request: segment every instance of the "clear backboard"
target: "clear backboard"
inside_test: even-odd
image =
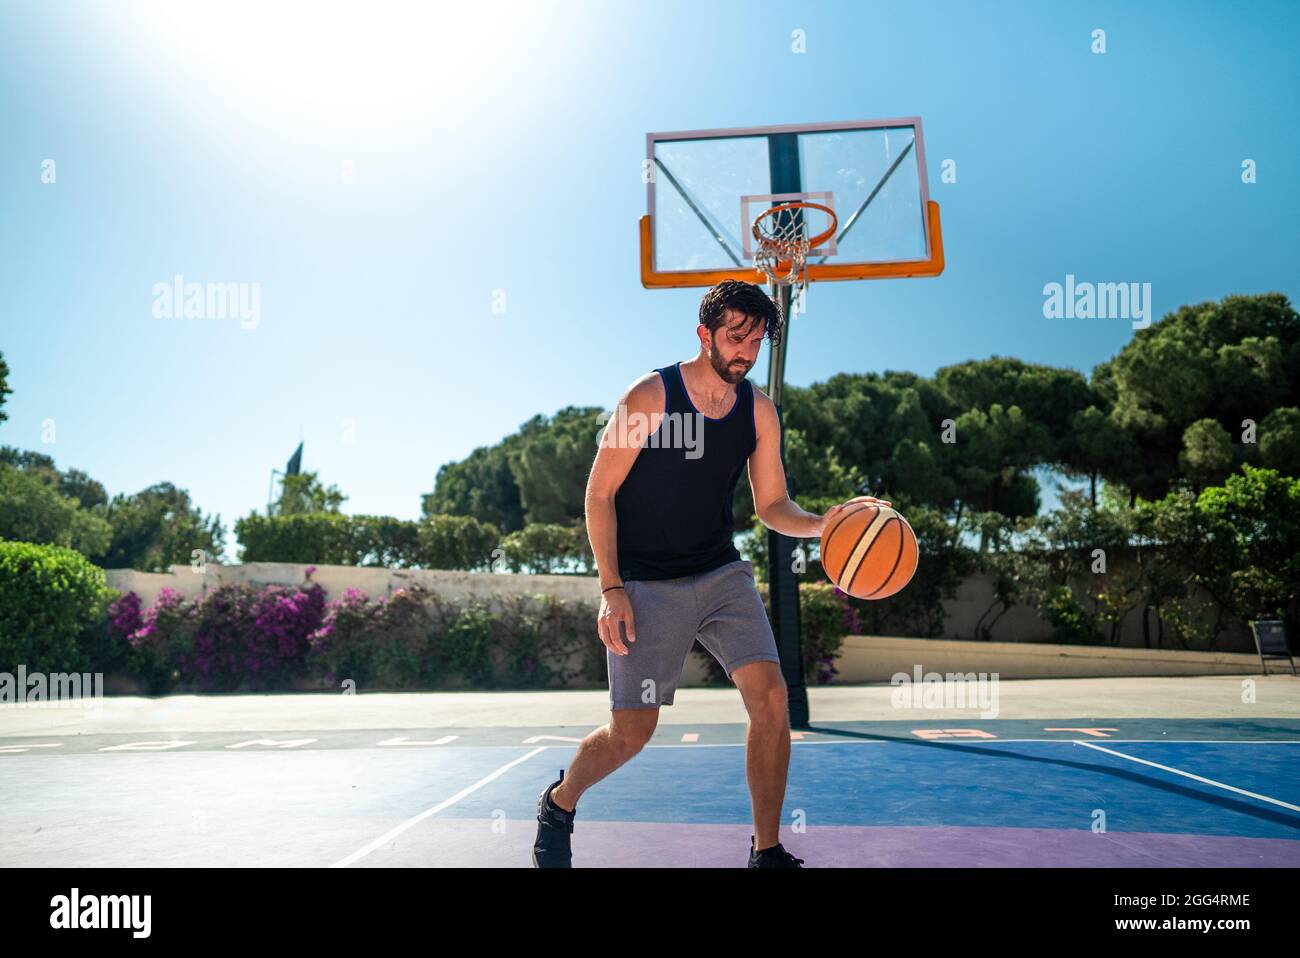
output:
[[[710,286],[729,278],[764,284],[766,276],[755,267],[754,220],[765,210],[797,199],[833,209],[837,223],[833,236],[807,254],[808,281],[846,280],[939,275],[944,265],[938,205],[929,199],[921,119],[900,119],[658,133],[647,135],[647,214],[640,220],[641,280],[647,288]],[[808,234],[819,233],[818,211],[809,209]]]

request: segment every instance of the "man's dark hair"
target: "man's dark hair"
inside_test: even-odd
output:
[[[765,336],[774,347],[780,343],[784,325],[779,306],[759,285],[735,280],[724,280],[707,291],[702,299],[699,313],[700,323],[706,326],[711,334],[724,325],[727,308],[733,309],[750,319],[742,328],[746,336],[758,321],[765,323]]]

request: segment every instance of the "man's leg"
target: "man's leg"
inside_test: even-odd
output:
[[[578,751],[560,784],[551,791],[551,801],[565,811],[573,811],[583,792],[635,756],[650,739],[657,725],[659,707],[640,709],[611,709],[611,721],[588,735],[579,746]]]
[[[737,667],[731,676],[741,693],[749,718],[746,746],[746,769],[751,798],[756,851],[778,844],[780,817],[785,795],[790,752],[787,689],[778,664],[768,661],[756,661]]]

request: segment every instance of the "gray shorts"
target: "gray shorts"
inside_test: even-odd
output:
[[[775,639],[761,598],[757,590],[752,561],[740,559],[704,573],[665,580],[627,580],[624,585],[633,613],[636,641],[631,643],[621,634],[629,653],[624,657],[606,649],[611,709],[648,709],[671,704],[687,657],[697,637],[729,675],[739,666],[756,661],[779,662]]]

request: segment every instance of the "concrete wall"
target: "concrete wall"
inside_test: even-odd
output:
[[[487,602],[493,594],[509,596],[541,592],[565,600],[583,600],[598,606],[600,595],[598,579],[588,576],[542,575],[434,570],[418,570],[328,565],[316,565],[311,581],[321,585],[330,599],[340,597],[349,586],[358,589],[370,598],[387,598],[396,590],[417,583],[445,598],[460,601],[475,599]],[[207,591],[229,584],[297,586],[304,583],[307,564],[255,562],[227,566],[209,563],[201,574],[184,565],[172,565],[170,573],[144,573],[131,570],[105,570],[109,586],[123,592],[134,590],[147,607],[166,586],[191,599],[201,598]]]
[[[910,676],[918,664],[924,672],[997,673],[1004,679],[1261,674],[1260,658],[1255,654],[1159,650],[1017,642],[984,642],[876,636],[848,636],[834,665],[840,671],[835,681],[843,683],[887,682],[899,671]],[[1270,672],[1290,672],[1283,662],[1269,662]]]

